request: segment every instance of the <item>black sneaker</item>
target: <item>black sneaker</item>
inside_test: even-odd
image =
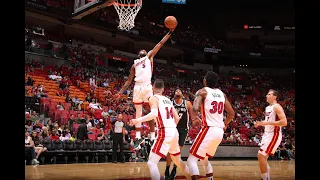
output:
[[[170,177],[171,180],[174,180],[176,175],[176,167],[174,167],[171,172]]]
[[[165,179],[166,180],[170,180],[169,168],[167,165],[165,172],[164,180]]]
[[[144,139],[142,138],[138,138],[140,139],[136,139],[134,142],[134,149],[135,149],[142,143]]]

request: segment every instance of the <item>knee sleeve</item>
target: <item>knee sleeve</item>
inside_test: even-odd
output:
[[[190,154],[189,153],[188,161],[187,159],[190,171],[190,173],[192,176],[195,175],[200,175],[199,170],[197,165],[198,159],[198,158]]]
[[[149,160],[148,160],[147,164],[149,168],[151,177],[152,180],[160,180],[160,173],[157,165],[161,158],[161,157],[157,155],[152,152],[151,152],[149,156]]]

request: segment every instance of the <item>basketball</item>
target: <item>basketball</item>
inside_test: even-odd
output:
[[[177,21],[175,17],[173,16],[167,16],[165,19],[164,23],[167,28],[172,29],[176,27],[177,25]]]

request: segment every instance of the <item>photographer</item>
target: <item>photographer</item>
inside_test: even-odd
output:
[[[143,159],[147,161],[148,159],[149,154],[151,149],[152,143],[153,143],[151,139],[151,135],[149,132],[148,137],[145,138],[143,134],[141,137],[145,139],[141,142],[141,143],[136,149],[136,157],[142,158]]]

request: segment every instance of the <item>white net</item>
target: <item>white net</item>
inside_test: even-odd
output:
[[[142,6],[142,0],[117,0],[113,5],[115,8],[119,16],[119,20],[120,20],[118,28],[121,30],[125,30],[128,31],[134,27],[135,26],[134,23],[135,18]]]

